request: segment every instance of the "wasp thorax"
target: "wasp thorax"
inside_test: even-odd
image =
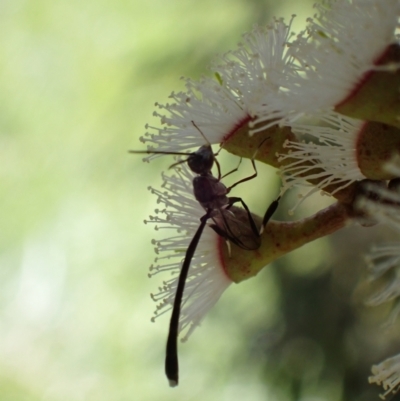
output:
[[[193,179],[193,189],[195,197],[200,204],[206,209],[218,209],[228,205],[229,201],[227,197],[227,189],[225,185],[218,179],[210,174],[204,174],[199,176],[198,176]]]

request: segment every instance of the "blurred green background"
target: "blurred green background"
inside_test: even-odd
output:
[[[209,59],[234,47],[243,32],[250,30],[254,23],[265,24],[274,16],[298,15],[295,30],[312,14],[311,3],[237,0],[203,1],[154,0],[76,1],[4,0],[0,2],[0,156],[0,401],[167,400],[322,400],[363,399],[370,395],[367,383],[369,364],[390,351],[382,344],[376,352],[370,349],[377,337],[377,313],[372,317],[350,299],[362,267],[361,256],[353,253],[356,246],[362,249],[372,234],[359,230],[347,236],[337,233],[331,243],[323,239],[281,259],[255,279],[230,288],[189,341],[181,347],[181,385],[172,391],[164,378],[163,365],[168,318],[149,322],[155,306],[149,295],[160,284],[158,277],[148,280],[148,267],[155,258],[150,240],[157,234],[142,222],[157,206],[146,186],[160,186],[160,174],[172,161],[166,157],[147,165],[126,150],[144,148],[138,139],[146,123],[159,124],[152,116],[155,101],[165,103],[170,92],[183,89],[181,75],[196,78],[206,73]],[[258,197],[246,200],[259,214],[277,194],[279,185],[273,171],[259,167],[272,184]],[[316,198],[303,213],[311,213],[322,204]]]

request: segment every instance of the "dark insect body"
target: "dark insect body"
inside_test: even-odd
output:
[[[174,163],[171,167],[186,162],[191,170],[198,175],[193,178],[193,191],[196,199],[206,212],[200,219],[200,224],[189,245],[181,268],[170,321],[166,350],[165,371],[171,387],[178,386],[179,370],[177,346],[179,327],[179,321],[182,299],[189,268],[204,229],[208,221],[212,220],[210,227],[219,235],[228,241],[233,243],[245,250],[255,250],[261,246],[261,234],[264,228],[278,207],[279,197],[269,205],[262,221],[261,227],[258,227],[248,207],[240,197],[228,197],[229,192],[239,184],[251,180],[257,176],[257,170],[255,164],[254,155],[251,160],[254,170],[252,175],[240,180],[227,188],[220,180],[239,169],[237,167],[221,177],[220,166],[212,149],[210,144],[200,147],[196,152],[188,153],[145,151],[129,151],[133,153],[187,155],[186,159]],[[218,172],[218,177],[213,176],[211,171],[215,162]],[[198,131],[204,136],[198,127],[193,123]],[[235,206],[239,202],[243,208]]]

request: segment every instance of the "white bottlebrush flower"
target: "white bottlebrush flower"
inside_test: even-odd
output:
[[[386,302],[395,301],[394,305],[388,320],[388,324],[392,324],[399,314],[400,310],[399,296],[400,294],[400,236],[398,240],[383,243],[372,247],[369,253],[365,258],[368,265],[371,281],[376,280],[386,275],[387,280],[386,284],[376,291],[366,300],[366,304],[373,306],[379,305]],[[356,207],[378,222],[392,228],[395,234],[400,235],[400,192],[398,187],[389,184],[389,188],[376,184],[370,183],[364,186],[367,195],[358,200]],[[396,158],[385,165],[385,169],[395,175],[400,176],[400,159]]]
[[[148,145],[148,149],[166,152],[185,152],[192,147],[199,147],[208,143],[212,144],[221,143],[241,126],[250,120],[244,104],[231,93],[226,87],[215,80],[208,78],[204,78],[198,82],[186,78],[186,92],[172,93],[170,97],[174,103],[164,105],[156,104],[165,114],[154,112],[155,116],[160,118],[162,128],[153,127],[148,125],[145,128],[151,130],[141,137],[142,142]],[[147,159],[149,160],[157,155],[150,155]]]
[[[400,354],[399,354],[385,360],[379,364],[372,366],[372,374],[374,375],[369,377],[369,383],[375,383],[378,385],[382,385],[385,393],[380,395],[381,399],[385,399],[389,394],[398,392],[400,388]]]
[[[365,212],[379,222],[388,226],[399,232],[400,232],[400,191],[394,188],[390,189],[373,183],[369,183],[363,187],[370,195],[360,199],[357,203],[356,207]]]
[[[400,267],[400,237],[398,242],[386,242],[383,244],[376,245],[372,247],[369,254],[365,258],[368,267],[370,272],[370,276],[371,280],[377,279],[383,275],[390,270],[395,268]]]
[[[393,306],[387,322],[387,326],[392,325],[400,314],[400,304],[399,300],[400,290],[400,237],[399,240],[381,244],[373,247],[366,258],[370,272],[370,279],[375,280],[385,275],[389,276],[388,277],[387,283],[366,300],[367,305],[375,306],[387,302],[393,302]],[[368,195],[357,202],[357,207],[378,221],[393,228],[395,232],[400,233],[400,192],[396,186],[388,188],[374,184],[370,184],[365,187]],[[400,388],[400,355],[396,355],[372,367],[372,372],[373,376],[369,377],[369,382],[383,386],[385,392],[379,396],[384,399],[392,393],[397,393]],[[386,165],[386,170],[400,177],[400,166],[399,159],[397,158]]]
[[[261,106],[266,102],[273,106],[276,94],[280,90],[279,85],[290,73],[295,75],[296,67],[288,51],[288,43],[292,35],[291,28],[294,15],[287,25],[283,19],[274,19],[272,23],[265,27],[255,26],[251,32],[244,34],[236,50],[228,52],[213,64],[212,69],[218,73],[224,85],[238,98],[245,104],[251,118],[256,117]]]
[[[391,277],[387,284],[382,288],[367,299],[365,303],[370,306],[375,306],[379,305],[383,303],[389,302],[398,298],[400,294],[400,272],[398,268],[399,264],[398,263],[395,265],[395,277]],[[389,323],[393,323],[398,314],[396,307],[395,310],[391,312],[389,319]],[[375,273],[374,269],[375,271],[381,267],[378,263],[373,270],[373,274]],[[400,246],[398,244],[397,255],[398,259]],[[390,254],[384,255],[389,258],[393,255]],[[382,262],[386,264],[386,261]]]
[[[156,104],[161,111],[153,114],[161,120],[162,128],[146,126],[149,131],[141,138],[142,142],[148,145],[149,150],[156,150],[164,152],[184,152],[191,148],[204,145],[206,140],[211,144],[222,143],[242,127],[254,119],[262,103],[266,98],[270,102],[274,101],[275,95],[279,88],[276,83],[281,81],[288,74],[288,70],[294,67],[287,53],[287,43],[290,37],[291,21],[288,26],[281,20],[275,20],[272,24],[264,28],[257,27],[251,32],[243,36],[243,42],[238,49],[228,53],[216,60],[210,69],[217,75],[218,79],[204,78],[197,82],[186,78],[186,91],[169,95],[173,103],[164,105]],[[147,156],[148,161],[156,155]]]
[[[279,156],[279,160],[283,164],[280,170],[282,176],[284,189],[298,186],[311,188],[308,195],[314,192],[318,189],[322,190],[328,186],[335,184],[336,188],[331,192],[333,194],[354,182],[365,178],[358,166],[356,151],[356,143],[364,125],[362,121],[345,117],[333,112],[320,116],[318,125],[303,124],[296,122],[291,124],[292,132],[299,138],[298,142],[287,142],[285,147],[290,149],[288,153]],[[310,180],[316,180],[312,184]],[[303,195],[302,200],[307,197]]]
[[[288,70],[289,75],[280,82],[281,90],[274,104],[269,104],[265,101],[258,120],[260,130],[270,125],[272,120],[279,119],[281,124],[286,124],[304,113],[311,113],[329,110],[338,105],[354,93],[370,71],[384,68],[375,66],[389,45],[397,42],[395,34],[400,14],[400,0],[327,0],[315,5],[318,12],[313,19],[308,19],[308,28],[290,45],[290,54],[296,61],[299,69]]]
[[[187,249],[200,223],[200,217],[204,215],[205,211],[195,199],[193,195],[192,183],[193,175],[184,164],[179,169],[175,169],[175,175],[163,175],[163,190],[150,189],[158,198],[158,202],[166,208],[156,209],[156,216],[150,216],[150,222],[156,224],[156,230],[172,233],[168,237],[152,241],[156,246],[156,252],[159,256],[154,261],[158,264],[150,267],[150,277],[162,273],[169,273],[171,277],[165,280],[157,293],[152,295],[153,300],[158,303],[153,320],[166,313],[171,311],[175,296],[180,270]],[[232,282],[227,276],[224,270],[219,253],[222,239],[210,227],[206,226],[190,265],[183,296],[180,318],[179,332],[186,331],[183,340],[188,338],[195,328],[199,325],[206,314]]]

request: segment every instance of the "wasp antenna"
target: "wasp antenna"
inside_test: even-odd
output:
[[[187,162],[189,160],[187,159],[183,159],[185,160],[181,160],[177,162],[176,162],[169,166],[169,170],[170,169],[176,166]]]
[[[191,121],[193,125],[199,132],[205,140],[210,147],[211,145],[211,144],[204,134],[196,124],[193,120]]]
[[[177,152],[162,151],[150,150],[129,150],[128,153],[139,154],[156,154],[175,155],[184,155],[189,156],[190,154],[191,153]]]

